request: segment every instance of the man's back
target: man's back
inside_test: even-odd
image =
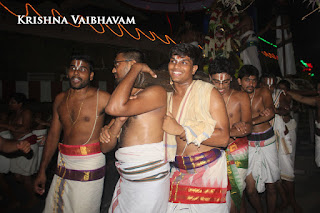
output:
[[[166,91],[162,87],[158,86],[152,86],[140,91],[136,95],[136,99],[139,99],[139,96],[145,96],[146,99],[149,96],[153,96],[152,99],[156,100],[161,107],[143,113],[138,115],[130,116],[126,122],[123,126],[122,131],[120,137],[120,147],[125,147],[129,146],[146,144],[159,142],[163,140],[163,129],[162,131],[163,118],[166,113]],[[145,102],[140,102],[141,105],[148,104]]]

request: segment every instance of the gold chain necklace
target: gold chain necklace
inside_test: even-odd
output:
[[[227,107],[231,96],[234,90],[232,88],[232,90],[228,98],[226,103],[226,107]]]
[[[84,99],[83,99],[79,109],[77,117],[75,121],[73,121],[71,114],[69,110],[69,107],[68,102],[71,90],[71,89],[69,90],[66,102],[68,103],[66,103],[67,105],[67,111],[69,115],[70,120],[72,124],[72,126],[74,126],[78,119],[83,105],[85,98],[86,100],[88,89],[90,88],[88,88],[85,95]]]
[[[255,93],[255,88],[254,91],[252,98],[250,98],[250,105],[252,108],[253,97],[254,99]]]

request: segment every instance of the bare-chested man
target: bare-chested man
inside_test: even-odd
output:
[[[28,159],[23,155],[25,154],[15,156],[15,157],[10,159],[10,172],[14,173],[19,180],[22,181],[28,193],[29,202],[27,200],[26,208],[32,207],[37,201],[37,199],[33,191],[32,179],[32,175],[37,172],[37,159],[38,147],[36,143],[36,136],[32,132],[32,112],[24,106],[27,100],[25,94],[21,93],[16,93],[11,96],[9,103],[9,109],[13,112],[9,117],[9,124],[0,124],[0,127],[3,127],[10,131],[12,135],[14,140],[26,140],[30,143],[33,154],[32,158]]]
[[[101,143],[101,150],[104,152],[108,151],[115,146],[118,135],[120,139],[119,148],[115,154],[117,160],[116,166],[120,174],[120,178],[116,186],[109,212],[127,213],[162,212],[166,212],[168,198],[169,196],[169,164],[166,160],[162,126],[164,117],[166,113],[166,92],[164,88],[160,86],[151,86],[144,89],[135,88],[134,84],[140,72],[145,72],[154,74],[148,66],[144,62],[144,54],[138,50],[131,49],[120,51],[115,58],[113,72],[117,81],[120,82],[113,93],[106,108],[107,113],[117,117],[114,121],[103,129],[100,139]]]
[[[87,56],[73,56],[67,73],[70,84],[70,89],[57,95],[53,105],[53,116],[47,140],[45,146],[38,176],[35,182],[35,191],[40,194],[44,194],[46,179],[46,169],[58,146],[59,153],[56,172],[47,196],[44,212],[100,212],[100,206],[104,180],[105,170],[105,156],[101,152],[99,142],[99,134],[104,122],[105,112],[105,108],[110,97],[108,93],[96,89],[90,86],[90,81],[92,81],[94,76],[93,68],[91,59]],[[63,142],[59,144],[60,134],[63,129]]]
[[[241,86],[241,89],[249,94],[251,104],[252,116],[252,122],[253,128],[252,133],[248,136],[249,144],[249,161],[246,191],[250,202],[257,212],[263,212],[260,198],[258,194],[267,190],[267,194],[268,212],[275,212],[276,206],[276,181],[280,179],[279,163],[278,158],[274,132],[269,122],[274,116],[274,107],[272,97],[270,91],[266,88],[255,88],[257,87],[259,72],[253,65],[245,65],[239,70],[238,82]]]
[[[168,70],[172,80],[174,91],[168,94],[168,112],[165,118],[163,127],[166,132],[165,138],[167,139],[168,153],[168,159],[174,162],[174,166],[171,171],[170,186],[170,196],[167,212],[229,212],[229,206],[231,201],[228,184],[227,165],[225,151],[219,147],[227,147],[229,139],[229,124],[225,104],[222,97],[212,84],[198,80],[193,80],[193,75],[197,72],[200,56],[199,48],[189,44],[182,43],[174,46],[171,50],[169,55],[170,59],[168,66]]]
[[[252,127],[251,107],[248,94],[242,91],[238,91],[230,88],[230,82],[232,81],[235,71],[230,62],[225,58],[217,57],[209,66],[209,72],[211,81],[216,87],[222,96],[226,105],[230,126],[230,135],[228,148],[226,150],[228,165],[228,175],[231,186],[231,197],[232,199],[230,212],[238,212],[240,208],[245,202],[244,197],[242,195],[246,185],[245,180],[247,175],[248,161],[248,141],[245,136],[251,133]]]
[[[258,50],[258,46],[259,44],[258,39],[254,30],[254,24],[252,18],[248,15],[246,11],[245,11],[240,14],[240,21],[237,27],[235,28],[239,30],[240,40],[241,45],[240,48],[240,57],[243,62],[243,64],[254,65],[259,71],[260,76],[262,71],[259,57]]]
[[[294,100],[304,104],[317,107],[317,118],[315,122],[316,127],[315,136],[315,161],[317,166],[320,167],[320,96],[316,96],[309,97],[300,95],[296,92],[290,91],[288,91],[288,93]],[[318,82],[317,85],[317,93],[320,95],[320,82]]]

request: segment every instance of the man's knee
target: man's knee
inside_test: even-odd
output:
[[[267,192],[270,193],[276,193],[277,192],[276,187],[276,183],[267,183],[266,186]]]

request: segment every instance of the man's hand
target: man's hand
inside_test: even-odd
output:
[[[266,108],[266,109],[261,112],[260,113],[261,118],[262,117],[267,116],[269,116],[271,112],[269,108]]]
[[[179,136],[184,133],[184,128],[179,124],[178,123],[175,119],[172,114],[168,112],[166,116],[164,118],[163,126],[163,130],[169,134],[174,135],[179,135]]]
[[[17,143],[17,147],[19,151],[20,150],[25,153],[29,153],[31,149],[30,143],[27,141],[19,141],[19,143]]]
[[[100,134],[100,138],[99,139],[101,143],[109,143],[111,139],[111,136],[118,136],[118,135],[111,132],[110,131],[111,126],[105,125],[107,126],[104,126],[101,130]],[[128,117],[118,117],[114,120],[116,121],[111,125],[117,125],[121,126],[127,121]]]
[[[153,78],[157,78],[157,76],[151,69],[147,64],[141,63],[136,63],[134,64],[133,64],[131,69],[139,69],[141,73],[142,72],[149,73]]]
[[[236,123],[235,123],[231,126],[237,129],[237,131],[239,131],[243,134],[247,133],[246,124],[246,123],[241,121]]]
[[[37,178],[35,179],[34,186],[34,190],[37,194],[42,195],[43,195],[45,191],[46,175],[44,172],[39,172]]]

